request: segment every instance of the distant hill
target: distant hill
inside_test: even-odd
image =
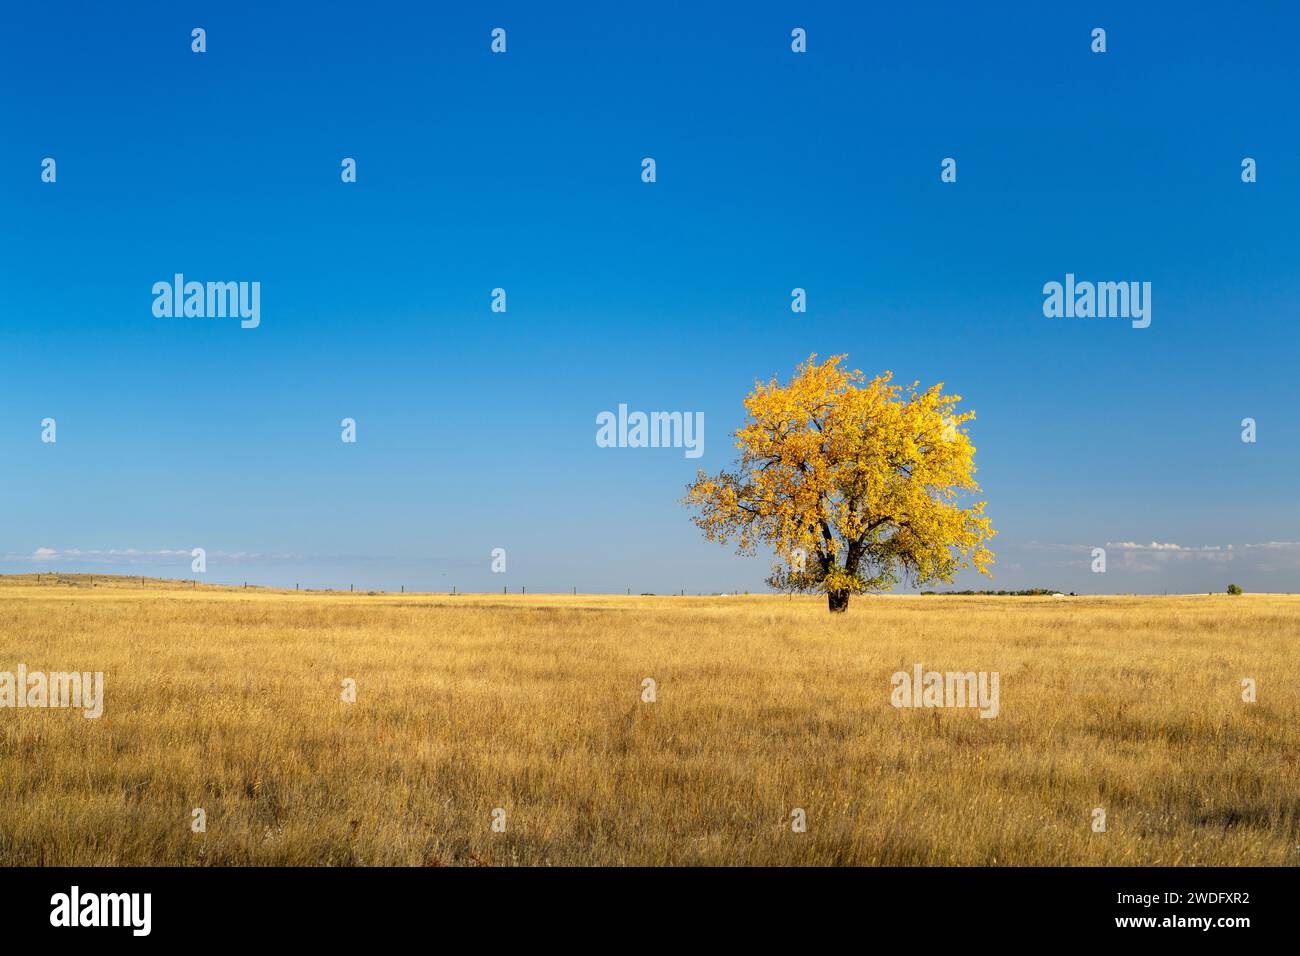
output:
[[[172,590],[179,589],[197,589],[227,591],[238,590],[276,590],[249,585],[208,584],[186,579],[173,579],[115,574],[103,574],[43,572],[26,574],[0,574],[0,584],[12,586],[90,588],[122,588]]]

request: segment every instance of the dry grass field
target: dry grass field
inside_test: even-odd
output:
[[[106,701],[99,720],[68,710],[0,709],[0,865],[346,865],[829,864],[896,865],[1299,864],[1300,860],[1300,596],[1079,598],[855,597],[847,615],[828,616],[824,598],[361,595],[186,587],[131,579],[0,578],[0,670],[103,671]],[[973,710],[895,709],[889,675],[919,662],[928,669],[1000,672],[1000,714],[983,720]],[[1257,680],[1258,702],[1242,702],[1242,678]],[[207,832],[191,832],[191,811],[205,809]],[[806,810],[807,832],[791,832],[793,809]],[[344,678],[356,680],[356,703],[340,700]],[[1105,809],[1106,833],[1092,832],[1092,811]],[[641,701],[646,677],[657,681],[657,700]],[[505,833],[490,826],[497,807],[506,810]]]

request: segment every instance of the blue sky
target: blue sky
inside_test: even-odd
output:
[[[971,430],[999,558],[991,582],[960,577],[958,585],[1094,591],[1300,590],[1300,422],[1296,409],[1300,127],[1294,120],[1296,11],[1286,4],[1202,5],[1173,14],[1127,4],[929,5],[914,11],[835,4],[696,5],[491,4],[466,12],[380,2],[364,4],[11,4],[0,16],[0,374],[0,573],[51,569],[190,576],[189,548],[208,550],[208,580],[328,587],[694,592],[761,590],[768,563],[704,541],[677,502],[695,470],[728,466],[743,396],[755,379],[788,374],[810,353],[847,353],[854,368],[948,385],[979,415]],[[1042,286],[1070,272],[1084,280],[1152,282],[1152,323],[1043,317]],[[151,286],[180,272],[195,280],[261,282],[261,322],[153,316]],[[704,412],[706,450],[597,448],[595,415],[618,407]],[[1108,547],[1107,574],[1088,570],[1095,546]],[[808,53],[790,52],[791,28],[807,29]],[[489,52],[492,28],[507,29],[507,54]],[[358,182],[340,182],[341,158],[357,159]],[[808,312],[790,312],[791,288],[807,289]],[[357,419],[357,444],[339,441],[343,417]],[[191,53],[191,28],[207,29],[207,53]],[[44,417],[57,419],[58,443],[39,441]],[[1107,29],[1107,53],[1090,52],[1092,28]],[[957,159],[957,183],[940,182],[942,158]],[[1258,442],[1241,442],[1242,418],[1258,420]],[[508,312],[489,311],[494,287],[507,289]],[[495,547],[507,549],[507,574],[489,571]],[[1258,183],[1240,181],[1245,156],[1257,159]],[[41,183],[42,158],[57,160],[57,183]],[[657,160],[657,182],[640,180],[645,156]]]

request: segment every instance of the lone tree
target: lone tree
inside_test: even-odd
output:
[[[981,501],[962,507],[962,499],[980,490],[974,479],[974,447],[961,425],[975,417],[973,412],[955,413],[960,396],[942,394],[942,382],[923,392],[891,384],[888,372],[865,383],[862,372],[840,368],[846,356],[834,356],[819,365],[813,353],[787,385],[758,382],[745,400],[746,422],[736,433],[737,469],[709,476],[700,470],[682,503],[698,512],[692,519],[710,541],[736,541],[738,554],[752,554],[760,543],[772,548],[782,561],[774,561],[769,584],[782,592],[826,592],[830,612],[846,612],[851,594],[890,589],[902,577],[915,586],[932,581],[949,582],[957,570],[970,567],[986,575],[994,556],[984,543],[995,535]]]

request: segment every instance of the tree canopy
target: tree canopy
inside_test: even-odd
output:
[[[735,469],[710,476],[700,470],[682,502],[696,511],[693,521],[711,541],[736,543],[739,554],[753,553],[760,544],[771,548],[777,556],[769,583],[778,590],[826,592],[830,611],[846,611],[850,594],[886,590],[903,579],[914,586],[933,581],[949,582],[958,570],[969,567],[987,575],[994,556],[985,543],[996,534],[984,512],[986,502],[966,502],[980,490],[974,479],[974,448],[963,424],[974,419],[974,411],[957,412],[960,396],[942,394],[942,382],[920,392],[917,383],[904,387],[892,384],[889,371],[866,382],[862,371],[841,368],[846,356],[833,356],[818,365],[813,353],[787,384],[758,382],[744,401],[746,420],[735,436],[739,457]]]

